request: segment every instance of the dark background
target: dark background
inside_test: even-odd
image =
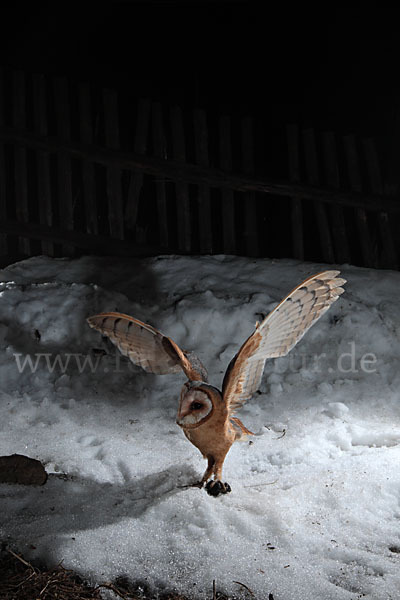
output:
[[[254,124],[255,173],[275,179],[288,179],[288,147],[284,125],[294,123],[302,130],[314,128],[318,140],[319,132],[333,131],[340,142],[344,134],[355,134],[358,140],[374,137],[386,193],[398,192],[400,153],[399,69],[400,47],[397,11],[393,5],[374,2],[314,2],[299,3],[240,0],[136,0],[92,2],[25,2],[1,3],[0,65],[9,73],[15,69],[52,76],[67,76],[71,91],[78,89],[76,83],[88,81],[94,89],[112,88],[119,92],[119,120],[121,149],[132,150],[138,97],[160,102],[167,113],[167,106],[180,105],[187,122],[194,106],[206,109],[211,167],[218,167],[218,116],[225,114],[232,115],[233,172],[244,168],[238,151],[238,125],[247,114],[252,116]],[[264,256],[293,256],[290,198],[279,198],[269,204],[257,197],[257,225],[262,242],[260,253]],[[146,192],[146,202],[140,203],[137,232],[127,234],[139,239],[140,231],[146,231],[148,242],[156,244],[158,234],[154,193]],[[320,260],[322,255],[313,205],[308,202],[303,205],[306,260]],[[351,262],[363,264],[353,209],[346,209],[346,229],[352,244]],[[243,199],[236,199],[236,224],[239,240],[238,253],[246,253],[247,235]],[[222,215],[218,198],[212,191],[214,238],[221,241]],[[175,194],[172,188],[167,212],[173,237],[177,235]],[[350,188],[343,150],[339,143],[338,155],[341,186]],[[376,212],[369,211],[367,220],[374,239],[381,239]],[[389,220],[396,243],[400,224],[398,216],[390,213]],[[195,162],[193,140],[188,139],[186,158],[189,162]],[[198,226],[192,189],[192,225],[198,237]],[[107,206],[105,178],[97,202]],[[107,233],[107,210],[103,208],[103,233]],[[73,122],[77,123],[77,103],[71,107]],[[8,74],[5,80],[12,92],[12,79]],[[4,111],[13,114],[9,102]]]
[[[213,0],[174,2],[166,0],[91,2],[87,3],[61,2],[22,3],[1,3],[2,34],[1,43],[2,66],[69,76],[79,80],[85,80],[182,105],[196,105],[218,112],[262,114],[274,122],[299,122],[370,135],[389,135],[394,126],[399,96],[399,51],[398,20],[395,8],[378,2],[339,3],[335,2],[280,3]]]

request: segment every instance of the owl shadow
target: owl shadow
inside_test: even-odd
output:
[[[18,522],[17,530],[13,519],[9,514],[2,524],[3,533],[23,545],[25,539],[45,539],[49,536],[49,552],[53,550],[58,537],[61,545],[64,536],[87,530],[93,530],[128,519],[138,520],[149,510],[171,497],[187,492],[186,486],[194,482],[199,474],[192,468],[180,465],[176,465],[159,472],[125,481],[119,484],[109,483],[101,483],[85,477],[73,477],[50,474],[47,483],[40,487],[5,486],[3,497],[6,503],[15,498],[16,504],[23,499],[28,502],[31,507],[29,520],[25,524]]]
[[[27,322],[19,319],[19,311],[5,311],[0,317],[0,337],[16,357],[11,366],[15,380],[24,372],[30,374],[30,363],[27,356],[39,370],[50,371],[49,379],[58,379],[63,373],[71,377],[71,385],[79,379],[78,392],[84,387],[91,389],[96,382],[109,384],[111,373],[121,371],[121,381],[130,381],[132,394],[140,391],[143,386],[140,375],[144,372],[122,356],[109,339],[105,340],[88,326],[86,318],[95,313],[110,310],[130,313],[145,321],[149,320],[152,306],[162,303],[165,293],[161,292],[155,271],[147,260],[131,258],[85,256],[77,259],[49,259],[44,257],[10,264],[0,272],[0,281],[13,281],[26,305],[26,311],[32,311],[32,319]],[[50,314],[48,322],[41,320],[40,326],[35,318],[35,307],[42,301],[44,310],[48,301],[49,290],[58,293],[65,288],[65,298],[68,299],[69,287],[78,284],[93,286],[89,291],[82,290],[82,300],[79,310],[69,311],[61,327],[65,330],[61,342],[54,341],[47,330],[58,326]],[[31,305],[29,293],[34,292]],[[44,271],[42,261],[48,261]],[[40,284],[55,284],[48,288]],[[39,310],[39,317],[44,312]]]
[[[35,257],[25,260],[21,260],[17,257],[0,260],[0,282],[12,281],[21,286],[28,286],[32,284],[54,283],[65,284],[95,284],[107,290],[117,292],[125,295],[132,301],[148,304],[158,299],[158,290],[157,277],[144,259],[130,257],[106,256],[95,256],[91,255],[67,259],[63,258]],[[43,261],[47,261],[45,271],[43,267]]]
[[[92,314],[106,310],[115,310],[121,312],[129,312],[130,303],[135,303],[139,308],[139,314],[133,315],[139,318],[146,319],[152,306],[160,303],[166,294],[160,291],[156,275],[146,260],[108,256],[85,256],[75,259],[52,259],[45,257],[49,261],[45,273],[40,262],[35,266],[34,258],[31,266],[28,260],[5,265],[5,269],[0,269],[0,282],[12,281],[21,294],[22,299],[26,298],[26,310],[30,311],[29,292],[33,289],[36,295],[32,300],[32,314],[34,318],[37,302],[42,302],[45,310],[49,292],[47,287],[37,287],[41,284],[53,284],[50,290],[63,289],[68,297],[69,286],[84,284],[95,287],[92,295],[82,292],[82,301],[80,310],[66,316],[73,317],[70,324],[73,335],[62,344],[51,341],[45,341],[47,337],[45,325],[39,327],[33,319],[27,322],[18,320],[18,311],[1,314],[1,325],[5,326],[4,338],[7,344],[11,346],[16,353],[26,354],[47,353],[55,354],[83,350],[81,340],[87,338],[87,348],[96,343],[95,339],[86,322],[86,318]],[[116,305],[111,307],[110,303],[114,292]],[[48,327],[54,327],[53,320],[49,317]]]
[[[124,295],[131,301],[146,305],[153,305],[159,301],[160,297],[160,292],[156,276],[152,269],[146,264],[146,259],[124,258],[111,256],[97,257],[90,256],[79,259],[82,267],[77,283],[95,284],[106,290],[116,292]],[[73,283],[72,279],[76,279],[76,269],[74,269],[73,275],[67,278],[67,281]]]

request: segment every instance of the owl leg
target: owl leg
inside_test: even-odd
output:
[[[213,469],[214,475],[214,480],[211,480],[207,483],[206,488],[208,494],[214,496],[218,496],[219,494],[223,494],[227,493],[231,491],[231,486],[227,483],[221,482],[222,476],[223,459],[215,462]]]
[[[213,457],[209,456],[210,457],[203,457],[208,459],[208,463],[207,468],[201,480],[192,484],[191,483],[189,487],[195,487],[202,488],[204,484],[211,476],[213,472],[214,468],[215,461]]]
[[[199,487],[202,487],[206,481],[210,478],[213,472],[215,463],[215,459],[211,456],[208,456],[207,459],[208,459],[208,463],[207,468],[200,482],[199,483]]]

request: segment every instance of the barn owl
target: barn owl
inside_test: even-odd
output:
[[[194,485],[205,486],[208,493],[214,497],[231,491],[230,484],[222,482],[222,470],[225,457],[234,442],[252,434],[234,414],[258,389],[267,359],[285,356],[297,343],[311,326],[322,316],[344,291],[341,286],[347,281],[338,277],[340,271],[324,271],[308,278],[284,298],[261,323],[256,324],[255,330],[243,344],[231,361],[224,376],[221,391],[208,383],[207,371],[197,356],[193,353],[182,349],[170,338],[151,326],[125,314],[111,312],[94,315],[87,319],[89,325],[111,340],[125,356],[148,372],[162,374],[183,371],[188,380],[182,387],[176,421],[189,441],[199,449],[208,464],[202,479]]]

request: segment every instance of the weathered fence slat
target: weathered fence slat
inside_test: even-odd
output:
[[[192,249],[189,194],[188,183],[177,180],[176,186],[177,223],[178,227],[178,245],[179,249],[188,252]],[[171,111],[172,140],[173,154],[174,159],[180,162],[184,163],[186,159],[186,151],[182,112],[179,106],[174,106]]]
[[[333,205],[329,207],[329,213],[331,217],[333,239],[336,262],[341,264],[350,262],[350,250],[346,232],[346,228],[343,210],[341,206]],[[327,184],[333,188],[339,189],[340,185],[335,136],[333,132],[324,132],[322,135],[324,164],[325,168],[325,175]]]
[[[392,231],[390,225],[388,213],[381,210],[378,214],[378,225],[383,252],[380,266],[394,269],[398,269],[398,258],[396,249],[394,244]],[[370,138],[363,140],[363,147],[372,191],[379,194],[383,193],[383,185],[379,161],[374,140]]]
[[[325,208],[320,202],[314,200],[314,206],[316,214],[318,231],[319,233],[323,259],[326,263],[331,263],[335,262],[335,258],[333,248],[330,229]],[[317,156],[315,134],[313,129],[309,128],[302,131],[305,155],[306,170],[309,183],[317,186],[319,183],[318,165]]]
[[[39,222],[52,227],[53,221],[53,214],[51,194],[50,163],[49,153],[40,150],[36,152],[38,194]],[[46,81],[44,75],[40,74],[33,74],[33,81],[34,126],[39,135],[48,136],[47,112],[46,89]],[[44,255],[54,256],[54,244],[50,241],[44,239],[41,243],[41,248]]]
[[[6,190],[6,176],[5,153],[4,143],[0,142],[0,222],[7,220]],[[1,68],[0,71],[0,127],[4,127],[4,74]],[[0,256],[5,256],[8,252],[7,235],[2,233],[0,235]]]
[[[222,214],[223,236],[223,250],[225,254],[234,254],[236,250],[235,221],[235,217],[234,194],[233,190],[227,189],[222,189]],[[231,129],[231,124],[230,117],[226,116],[221,116],[219,123],[220,157],[220,168],[229,173],[232,169]]]
[[[198,187],[198,209],[199,227],[200,253],[213,253],[213,248],[212,225],[210,199],[210,190],[209,186],[203,184]],[[204,167],[209,167],[208,142],[208,137],[206,117],[205,111],[200,109],[194,109],[194,116],[195,151],[196,163]]]
[[[107,170],[107,188],[108,210],[108,216],[110,235],[118,239],[124,239],[124,222],[122,193],[121,170],[119,166],[110,166]],[[112,90],[105,89],[103,93],[104,116],[105,138],[107,146],[112,149],[119,149],[120,145],[118,109],[118,100],[116,92]]]
[[[357,229],[359,234],[361,250],[365,266],[369,267],[373,267],[377,265],[376,255],[369,229],[368,224],[366,211],[362,208],[355,208],[355,214]],[[354,135],[345,135],[343,139],[347,162],[350,184],[351,189],[358,192],[362,192],[362,184],[359,158]]]
[[[99,234],[99,217],[96,197],[95,176],[95,169],[94,164],[84,159],[81,164],[82,172],[83,196],[84,200],[86,223],[86,229],[89,234]],[[90,85],[82,82],[79,86],[79,116],[80,138],[84,144],[93,144],[93,120],[91,102]]]
[[[299,260],[304,260],[304,245],[303,222],[303,217],[302,200],[299,198],[292,198],[291,203],[291,222],[293,245],[293,257]],[[289,168],[289,177],[292,182],[296,182],[300,181],[299,146],[299,135],[298,126],[294,124],[288,124],[286,128],[288,150]]]
[[[26,148],[15,146],[14,151],[14,166],[15,188],[16,214],[18,222],[29,222],[28,187],[27,156]],[[13,124],[16,129],[24,130],[26,127],[26,84],[24,72],[16,71],[13,74]],[[19,238],[18,243],[19,249],[23,255],[30,255],[31,247],[29,240],[23,238]]]
[[[136,171],[131,173],[126,207],[125,212],[125,219],[127,227],[134,230],[136,226],[141,190],[143,185],[143,171]],[[139,99],[137,109],[137,116],[136,131],[134,145],[134,152],[139,155],[147,153],[150,110],[150,99]]]
[[[67,152],[59,151],[57,158],[58,196],[59,212],[59,218],[63,228],[70,230],[74,230],[73,205],[72,182],[72,165],[70,156]],[[54,93],[57,131],[57,135],[65,141],[69,141],[71,137],[71,123],[68,83],[65,77],[59,77],[54,80]],[[74,252],[74,247],[70,245],[63,245],[62,250],[66,255],[72,255]]]
[[[250,256],[258,256],[259,250],[258,229],[256,196],[254,192],[247,192],[244,199],[245,205],[245,231],[247,254]],[[254,174],[255,170],[254,163],[254,136],[253,119],[250,117],[244,117],[241,123],[242,145],[242,168],[244,173],[249,174]]]
[[[160,243],[162,247],[168,247],[169,243],[169,236],[166,189],[166,184],[164,178],[156,178],[155,182],[156,188],[158,223]],[[153,103],[152,108],[152,131],[154,155],[160,158],[166,158],[166,144],[162,108],[161,103]]]

